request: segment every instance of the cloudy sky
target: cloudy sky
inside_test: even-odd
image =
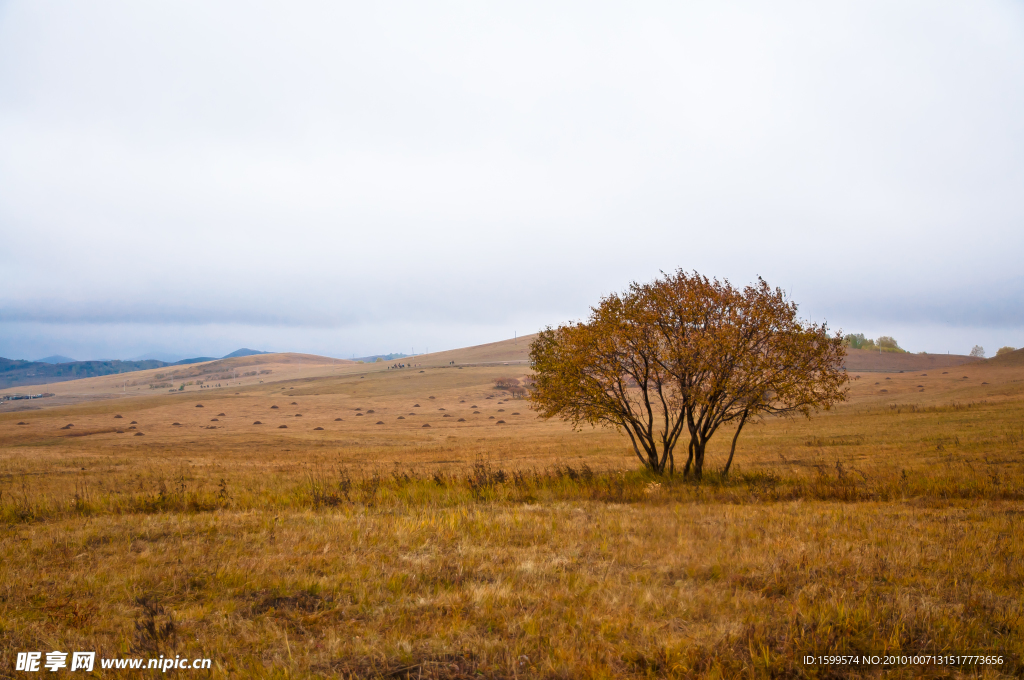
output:
[[[345,356],[443,349],[496,340],[583,316],[599,296],[679,267],[744,283],[760,276],[790,292],[806,318],[872,336],[891,334],[912,351],[967,353],[973,344],[1024,346],[1024,4],[1017,2],[553,2],[267,3],[244,2],[52,3],[0,2],[0,356],[35,359],[55,352],[77,358],[220,355],[241,347]]]

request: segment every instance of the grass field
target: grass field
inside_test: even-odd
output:
[[[265,383],[92,401],[0,415],[0,677],[28,677],[13,670],[15,651],[92,650],[100,655],[211,657],[212,671],[170,671],[214,677],[882,677],[1019,677],[1024,671],[1024,368],[1016,358],[912,373],[861,373],[846,405],[812,419],[769,421],[744,431],[731,478],[710,474],[702,484],[642,474],[625,438],[609,430],[573,432],[561,423],[538,421],[527,405],[491,387],[497,375],[523,375],[523,365],[446,366],[456,357],[392,372],[382,366],[302,367]],[[1003,664],[984,668],[804,666],[803,655],[1001,653]],[[721,464],[729,436],[723,434],[709,453],[711,469]]]

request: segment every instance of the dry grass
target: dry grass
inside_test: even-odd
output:
[[[801,664],[803,654],[982,651],[1003,653],[1004,666],[977,671],[979,677],[1015,677],[1024,672],[1024,522],[1024,369],[975,366],[946,375],[868,374],[856,383],[851,404],[810,421],[769,421],[742,438],[738,473],[726,481],[712,474],[701,485],[639,473],[621,437],[607,431],[572,433],[560,424],[537,422],[521,402],[505,400],[488,385],[505,367],[364,373],[244,387],[239,392],[173,395],[0,415],[0,650],[94,649],[104,656],[169,653],[214,658],[216,677],[837,677],[881,674],[881,669],[831,671]],[[903,666],[886,675],[952,677],[961,671]],[[13,674],[13,662],[4,651],[0,675]]]

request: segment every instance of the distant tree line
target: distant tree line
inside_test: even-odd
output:
[[[881,336],[876,339],[866,338],[864,334],[860,333],[858,334],[847,334],[843,339],[844,344],[848,347],[855,349],[861,349],[887,352],[906,353],[906,351],[899,346],[895,338],[888,336]]]

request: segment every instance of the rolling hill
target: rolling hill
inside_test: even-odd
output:
[[[922,354],[883,352],[848,348],[845,366],[848,371],[870,371],[887,372],[932,370],[940,368],[945,368],[982,361],[975,357],[960,355],[938,354]]]
[[[57,354],[37,361],[14,360],[0,357],[0,389],[38,385],[110,375],[130,373],[164,367],[186,365],[214,361],[216,357],[198,357],[172,362],[167,362],[154,359],[77,361]],[[267,352],[243,348],[222,357],[225,359],[270,354]]]

